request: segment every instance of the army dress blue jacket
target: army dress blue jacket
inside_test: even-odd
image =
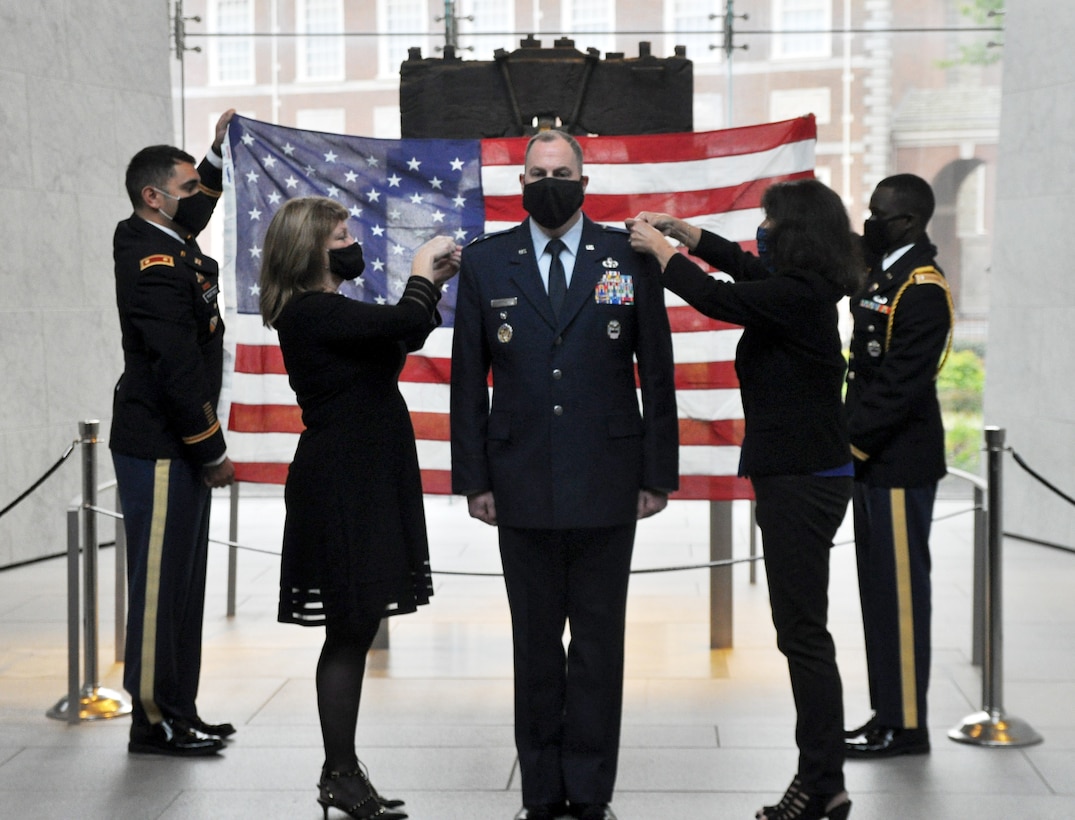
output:
[[[222,381],[224,324],[218,307],[219,275],[218,262],[200,252],[193,238],[205,227],[221,194],[221,172],[206,159],[197,168],[203,182],[195,196],[197,208],[186,242],[180,241],[135,214],[118,224],[114,236],[115,283],[125,368],[115,388],[109,446],[116,452],[145,460],[184,458],[199,466],[212,463],[225,454],[225,439],[216,412]]]

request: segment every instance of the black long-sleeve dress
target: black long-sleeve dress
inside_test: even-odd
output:
[[[318,626],[328,621],[366,620],[371,616],[410,612],[429,601],[432,591],[421,482],[412,423],[397,381],[408,351],[419,349],[438,322],[438,287],[421,277],[411,277],[397,306],[364,304],[335,293],[315,291],[301,293],[287,303],[275,324],[291,386],[295,391],[305,424],[285,486],[286,516],[281,564],[279,621]]]

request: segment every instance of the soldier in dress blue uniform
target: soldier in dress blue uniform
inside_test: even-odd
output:
[[[875,715],[864,725],[847,733],[846,753],[851,758],[876,758],[928,752],[927,701],[931,653],[930,638],[931,603],[929,535],[937,483],[946,474],[944,434],[935,381],[950,344],[954,317],[949,286],[934,260],[936,251],[925,231],[934,209],[934,195],[927,181],[908,173],[882,179],[872,196],[863,238],[872,263],[866,285],[850,302],[854,322],[846,395],[850,438],[855,464],[853,507],[857,560],[871,703]]]
[[[520,182],[529,219],[512,229],[481,238],[464,249],[459,282],[452,365],[451,428],[453,491],[468,496],[470,515],[498,528],[515,648],[515,734],[522,778],[523,819],[548,820],[570,809],[574,817],[597,820],[609,817],[617,764],[622,700],[625,605],[636,520],[659,512],[678,483],[678,435],[670,328],[655,262],[630,250],[627,231],[595,225],[581,210],[586,184],[578,142],[561,131],[544,131],[530,141]],[[565,656],[562,640],[566,621],[570,623],[571,643]],[[642,400],[640,410],[635,375],[636,361]]]
[[[193,157],[173,146],[151,146],[134,155],[126,172],[126,186],[135,213],[117,225],[114,237],[115,280],[125,369],[116,386],[110,439],[127,539],[129,599],[124,684],[133,699],[129,752],[187,756],[215,754],[235,728],[230,724],[206,724],[194,705],[199,684],[211,488],[230,484],[234,475],[216,410],[221,385],[224,329],[218,306],[218,264],[200,251],[194,237],[206,226],[221,194],[221,144],[234,111],[227,111],[218,121],[211,151],[196,170]]]

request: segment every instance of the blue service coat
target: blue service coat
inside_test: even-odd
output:
[[[640,488],[667,492],[678,488],[678,439],[671,334],[657,265],[631,249],[625,230],[600,226],[586,218],[563,313],[557,322],[541,278],[528,223],[477,240],[464,250],[459,278],[452,361],[451,434],[453,491],[465,495],[492,490],[499,524],[511,527],[549,529],[616,526],[634,522]]]

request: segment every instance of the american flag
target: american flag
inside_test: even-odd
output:
[[[227,337],[233,368],[226,382],[222,413],[228,416],[228,447],[239,481],[283,483],[303,426],[273,330],[263,328],[258,308],[258,275],[264,235],[273,214],[289,197],[320,195],[336,199],[352,212],[350,229],[363,246],[367,267],[362,277],[340,289],[350,297],[385,304],[399,300],[415,248],[435,234],[449,234],[463,245],[485,232],[504,229],[524,220],[519,184],[526,138],[471,140],[377,139],[304,131],[237,116],[231,122],[225,160],[225,247],[223,271],[225,293],[234,294],[226,306]],[[615,225],[643,210],[669,212],[751,248],[761,216],[761,195],[772,182],[813,176],[816,127],[812,116],[777,123],[699,133],[580,138],[589,182],[584,209],[595,221]],[[673,336],[680,431],[680,498],[726,500],[751,497],[749,482],[736,476],[743,429],[742,410],[733,363],[739,328],[706,318],[666,291]],[[444,321],[418,353],[409,355],[399,385],[412,414],[425,492],[450,494],[449,375],[455,297],[454,282],[447,283],[440,308]]]

